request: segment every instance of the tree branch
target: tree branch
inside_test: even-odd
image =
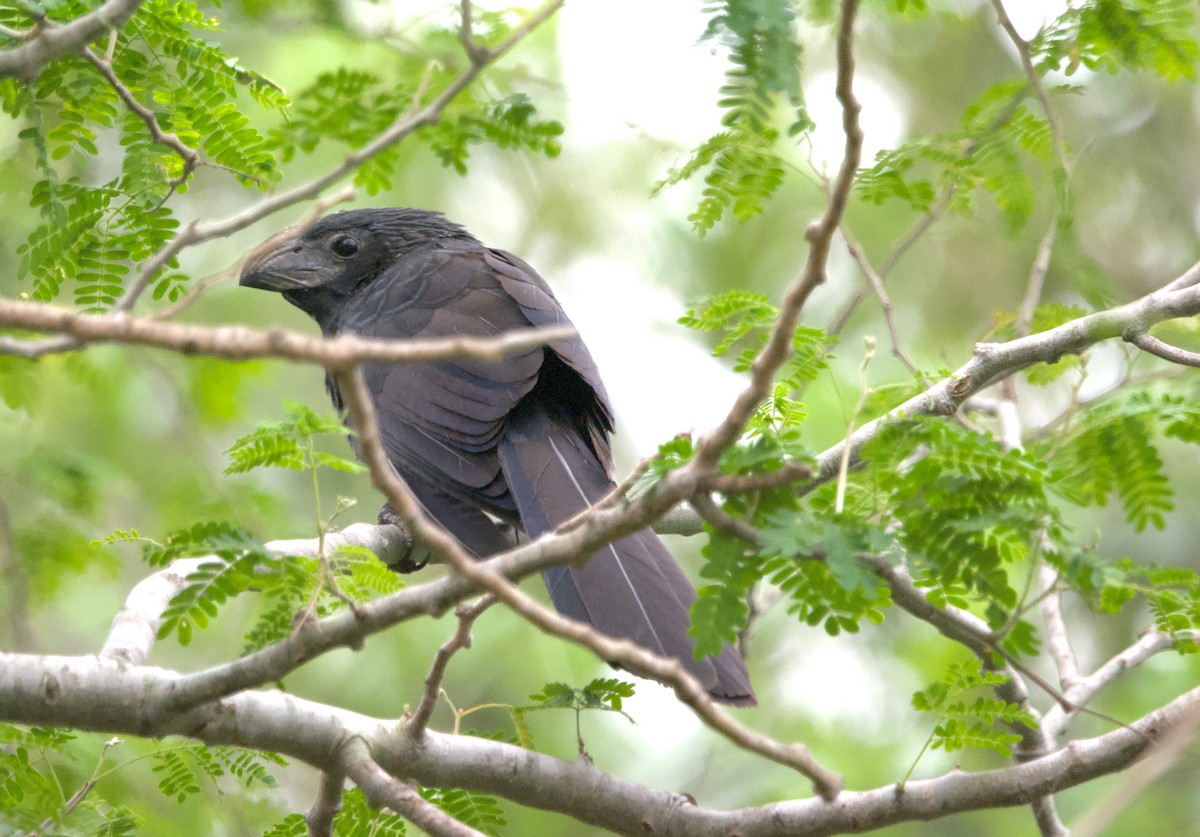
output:
[[[1167,343],[1146,333],[1136,333],[1126,338],[1128,342],[1149,353],[1176,364],[1192,367],[1200,367],[1200,354],[1184,350]]]
[[[333,820],[342,805],[345,777],[343,770],[327,770],[320,773],[318,792],[313,804],[304,817],[309,837],[333,837]]]
[[[751,382],[738,396],[725,419],[697,443],[693,466],[713,471],[722,452],[734,444],[753,411],[770,390],[775,374],[790,354],[793,337],[801,312],[809,296],[825,279],[825,272],[833,237],[843,217],[861,157],[863,134],[859,121],[860,105],[854,96],[853,85],[855,62],[853,48],[853,28],[857,10],[857,0],[843,0],[837,35],[837,71],[836,94],[842,108],[842,122],[845,138],[844,155],[823,215],[806,230],[805,237],[809,243],[809,254],[803,271],[786,292],[774,331],[750,367]]]
[[[349,740],[344,748],[343,755],[347,775],[362,789],[370,805],[376,808],[388,807],[433,837],[485,837],[482,833],[462,823],[424,799],[412,786],[398,780],[382,768],[375,760],[363,739],[356,737]]]
[[[167,132],[162,129],[154,113],[139,102],[129,89],[116,75],[110,59],[98,56],[89,48],[85,46],[80,53],[84,59],[91,63],[110,85],[127,108],[145,123],[155,143],[171,148],[183,161],[183,170],[171,183],[167,195],[173,193],[178,186],[186,182],[201,161],[200,152],[186,145],[174,132]]]
[[[576,334],[571,327],[514,331],[490,338],[461,337],[432,340],[377,340],[346,334],[331,338],[310,337],[281,329],[257,330],[239,326],[214,327],[163,322],[147,317],[135,317],[125,313],[87,314],[38,303],[0,299],[0,327],[64,334],[70,337],[73,346],[110,342],[150,346],[191,355],[209,355],[232,360],[275,358],[315,364],[328,368],[340,368],[366,360],[406,363],[460,357],[496,360]],[[0,337],[0,354],[28,355],[23,349],[26,341],[10,337]]]
[[[438,649],[425,682],[425,689],[418,707],[404,727],[407,734],[418,739],[423,737],[437,702],[446,670],[451,658],[458,650],[471,647],[470,631],[477,617],[495,602],[495,598],[487,594],[471,606],[461,605],[456,609],[458,624],[454,635]]]
[[[88,43],[124,25],[141,6],[143,0],[110,0],[90,13],[65,24],[58,24],[43,17],[37,20],[34,27],[20,45],[0,52],[0,77],[15,76],[24,83],[30,84],[50,61],[83,51]]]
[[[497,794],[522,804],[565,813],[581,821],[622,833],[651,833],[668,837],[715,837],[736,831],[745,837],[826,835],[911,821],[925,821],[979,808],[1018,805],[1123,769],[1145,755],[1152,741],[1169,735],[1200,707],[1200,688],[1193,689],[1129,725],[1095,738],[1072,742],[1063,749],[1030,762],[979,773],[950,772],[947,776],[862,792],[843,792],[834,805],[820,799],[789,801],[723,812],[606,774],[584,760],[564,761],[499,742],[430,732],[421,743],[414,742],[393,723],[314,703],[273,690],[248,691],[178,713],[163,709],[166,699],[183,678],[171,671],[119,663],[94,656],[60,657],[0,653],[0,721],[146,736],[185,735],[212,745],[234,745],[278,752],[327,771],[336,768],[342,748],[353,738],[361,738],[378,766],[391,775],[410,777],[428,787],[451,786]]]
[[[1052,568],[1043,566],[1040,572],[1041,583],[1048,593],[1041,598],[1040,606],[1046,635],[1047,648],[1056,665],[1060,687],[1065,693],[1070,691],[1080,675],[1077,661],[1071,648],[1067,629],[1062,610],[1061,594],[1055,589],[1058,583],[1058,575]]]
[[[1067,354],[1078,354],[1097,343],[1119,337],[1128,341],[1157,323],[1168,319],[1200,315],[1200,288],[1195,284],[1180,286],[1181,281],[1200,268],[1199,263],[1178,279],[1158,290],[1125,305],[1084,316],[1055,328],[1004,343],[980,343],[975,345],[973,358],[949,377],[860,428],[842,442],[816,455],[817,478],[798,487],[801,493],[807,493],[835,476],[845,446],[849,444],[853,462],[861,450],[882,428],[918,415],[953,416],[968,398],[1007,377],[1038,362],[1054,362]]]
[[[874,268],[860,244],[843,227],[842,234],[848,250],[868,282],[879,301],[891,339],[893,353],[915,376],[921,372],[916,364],[904,349],[894,317],[893,304],[884,286],[884,279]]]
[[[1127,671],[1139,665],[1158,653],[1169,648],[1172,642],[1170,636],[1156,631],[1149,631],[1138,639],[1135,643],[1123,650],[1087,676],[1079,676],[1070,687],[1065,690],[1064,695],[1071,705],[1057,703],[1048,709],[1042,721],[1042,726],[1048,736],[1056,738],[1064,734],[1071,719],[1102,687]]]

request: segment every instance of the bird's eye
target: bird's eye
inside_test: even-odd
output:
[[[349,258],[355,255],[359,251],[360,247],[358,240],[352,236],[346,235],[336,237],[331,243],[330,250],[337,256],[341,258]]]

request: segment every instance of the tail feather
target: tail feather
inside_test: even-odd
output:
[[[718,656],[696,660],[693,640],[688,636],[690,607],[696,596],[693,586],[657,536],[647,528],[607,545],[582,566],[556,567],[543,573],[552,601],[562,614],[588,623],[607,635],[628,639],[645,648],[679,660],[718,699],[741,705],[752,705],[755,700],[744,665],[734,649],[728,647]],[[535,537],[577,514],[607,494],[613,485],[598,459],[578,434],[533,405],[512,412],[499,445],[500,463],[528,536]]]

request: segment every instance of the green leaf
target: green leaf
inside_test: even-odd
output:
[[[1114,74],[1122,70],[1151,70],[1169,81],[1196,78],[1196,64],[1200,49],[1195,41],[1196,6],[1187,0],[1100,0],[1069,9],[1048,26],[1043,27],[1030,43],[1030,50],[1040,72],[1057,69],[1071,76],[1081,66]]]
[[[1124,400],[1103,404],[1089,411],[1073,425],[1056,458],[1056,465],[1060,470],[1054,487],[1081,504],[1105,505],[1114,493],[1121,501],[1128,520],[1138,532],[1150,526],[1161,529],[1166,525],[1165,513],[1174,508],[1173,493],[1163,470],[1163,464],[1152,434],[1156,424],[1165,424],[1168,433],[1180,438],[1191,433],[1185,429],[1200,416],[1200,411],[1175,399],[1153,397],[1144,393],[1135,393]]]
[[[655,193],[706,171],[701,201],[689,218],[698,234],[704,235],[730,211],[741,222],[762,213],[764,203],[782,183],[785,168],[777,147],[781,133],[771,124],[776,103],[784,98],[791,104],[791,121],[787,134],[792,137],[813,127],[804,105],[799,82],[801,50],[795,31],[795,7],[786,0],[718,0],[705,9],[712,15],[703,38],[719,42],[727,48],[731,66],[719,91],[723,131],[703,142],[683,165],[673,169],[653,188]]]
[[[481,793],[458,788],[421,788],[421,795],[428,801],[439,807],[452,817],[467,826],[489,835],[499,835],[507,824],[504,814],[495,797]]]

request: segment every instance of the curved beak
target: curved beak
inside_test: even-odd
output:
[[[243,265],[239,280],[241,286],[278,292],[316,286],[321,282],[320,266],[314,263],[298,236],[304,231],[299,227],[289,227],[270,237],[251,252]]]

